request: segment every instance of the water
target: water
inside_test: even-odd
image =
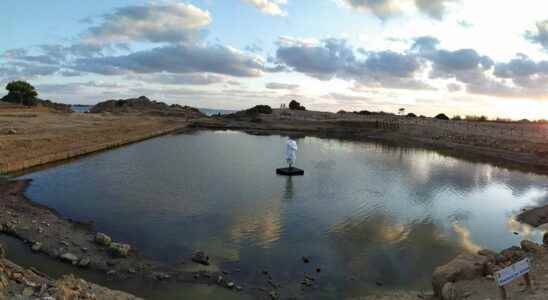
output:
[[[90,105],[71,105],[71,108],[73,112],[77,112],[82,113],[89,112],[89,111],[92,106]]]
[[[283,293],[314,299],[334,299],[372,294],[384,289],[429,289],[432,270],[462,251],[473,251],[485,247],[497,250],[517,244],[524,236],[539,242],[542,232],[514,222],[513,217],[524,207],[543,203],[548,195],[548,182],[546,176],[525,173],[444,156],[432,151],[308,137],[296,140],[299,146],[297,166],[305,170],[305,176],[291,178],[276,176],[274,170],[283,165],[283,148],[286,138],[278,136],[256,136],[230,131],[204,131],[193,134],[166,136],[91,156],[23,176],[34,180],[27,192],[31,199],[54,208],[63,215],[78,220],[95,220],[97,229],[111,234],[115,239],[132,243],[147,256],[167,262],[189,257],[195,249],[205,250],[223,268],[238,268],[242,270],[237,279],[241,282],[264,285],[264,278],[258,275],[263,268],[269,270],[276,282],[283,284]],[[299,288],[305,272],[314,273],[317,266],[320,270],[317,290],[302,293]],[[301,256],[311,256],[311,264],[303,264]]]
[[[199,108],[199,110],[203,113],[208,116],[218,115],[219,114],[224,115],[233,113],[237,111],[237,110],[216,109],[206,108]]]

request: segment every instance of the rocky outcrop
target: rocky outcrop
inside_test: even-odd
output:
[[[436,296],[443,300],[451,300],[462,299],[466,292],[456,283],[460,281],[468,281],[478,279],[482,277],[493,279],[493,275],[498,271],[528,257],[534,257],[537,259],[543,257],[544,251],[543,246],[528,240],[522,240],[520,244],[522,247],[514,246],[504,249],[498,253],[494,251],[486,249],[481,250],[476,254],[467,253],[459,255],[448,263],[435,269],[432,279],[433,290]]]
[[[102,113],[125,114],[141,114],[176,117],[195,118],[207,117],[197,109],[192,107],[177,105],[178,104],[169,105],[165,103],[151,100],[144,96],[135,98],[116,100],[108,100],[97,104],[90,108],[90,113]]]
[[[458,256],[445,265],[436,268],[433,274],[432,283],[434,291],[437,296],[442,296],[443,289],[446,283],[451,283],[463,280],[471,280],[485,275],[485,267],[489,260],[487,256],[465,253]]]

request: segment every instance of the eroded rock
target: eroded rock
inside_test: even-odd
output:
[[[543,253],[543,247],[531,241],[527,240],[522,240],[520,244],[522,249],[527,252],[530,252],[535,254],[538,255]]]
[[[465,253],[458,256],[445,265],[436,268],[433,274],[432,283],[434,291],[437,296],[441,296],[443,287],[448,282],[456,282],[462,280],[471,280],[485,275],[485,265],[489,262],[489,258],[485,256],[468,253]]]
[[[60,256],[60,259],[66,262],[73,263],[71,264],[76,264],[78,261],[78,257],[75,255],[71,253],[65,253]]]
[[[97,233],[95,237],[95,243],[96,243],[103,246],[107,246],[107,247],[111,245],[112,241],[111,237],[103,233]]]
[[[194,253],[191,259],[195,262],[204,265],[209,265],[209,257],[202,251],[198,251]]]
[[[129,256],[129,253],[131,249],[131,247],[129,244],[119,243],[112,242],[109,247],[110,251],[111,252],[113,256],[118,257],[124,258]]]
[[[443,286],[442,290],[441,295],[442,300],[457,300],[457,291],[453,283],[451,282],[446,282]]]

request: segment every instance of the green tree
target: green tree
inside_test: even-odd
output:
[[[7,102],[21,104],[27,106],[32,106],[37,105],[38,101],[36,97],[38,94],[33,86],[27,82],[23,81],[12,81],[7,84],[6,88],[9,92],[7,95],[0,99],[1,100]]]
[[[19,94],[24,97],[35,98],[38,94],[35,89],[32,85],[25,81],[11,81],[13,82],[9,82],[6,86],[6,89],[11,93],[15,93]]]

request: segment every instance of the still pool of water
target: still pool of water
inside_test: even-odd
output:
[[[264,278],[256,275],[266,268],[288,295],[304,296],[312,299],[352,297],[374,293],[381,289],[430,289],[430,274],[436,266],[447,261],[459,252],[487,247],[497,250],[516,244],[524,237],[539,241],[542,232],[516,223],[511,218],[524,207],[544,202],[548,195],[548,177],[504,169],[487,164],[466,161],[421,149],[395,147],[373,143],[354,142],[308,137],[296,140],[299,146],[297,166],[305,170],[305,176],[288,178],[275,175],[274,169],[283,165],[283,150],[286,136],[256,136],[230,131],[203,131],[192,134],[166,136],[91,156],[22,176],[34,180],[26,193],[31,199],[54,208],[63,215],[78,220],[94,220],[97,229],[134,245],[145,255],[169,263],[188,257],[196,249],[204,250],[225,268],[241,268],[238,280],[246,283],[263,284]],[[319,287],[312,292],[303,292],[298,288],[305,272],[314,272],[320,266]],[[301,256],[310,256],[311,264],[303,264]]]

